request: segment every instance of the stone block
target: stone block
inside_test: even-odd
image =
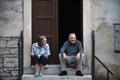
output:
[[[19,42],[15,40],[13,41],[8,41],[7,46],[8,47],[18,47],[17,43]]]
[[[0,68],[0,73],[3,73],[3,68]]]
[[[9,37],[1,37],[0,40],[3,41],[7,41],[12,39]]]
[[[18,80],[17,77],[1,77],[0,80]]]
[[[0,41],[0,47],[6,47],[6,41]]]
[[[0,58],[0,63],[2,63],[2,58]]]
[[[7,54],[9,54],[9,49],[7,48],[0,48],[0,55]]]
[[[2,68],[3,64],[1,62],[0,64],[0,68]]]
[[[17,67],[18,65],[18,59],[16,58],[4,58],[4,67]]]
[[[9,72],[10,72],[8,68],[3,68],[3,71],[8,73]]]
[[[18,53],[18,48],[14,48],[10,49],[10,52],[11,54]]]
[[[2,72],[0,72],[0,76],[9,77],[10,75],[10,73]]]
[[[12,71],[11,74],[13,77],[17,76],[18,75],[18,71]]]

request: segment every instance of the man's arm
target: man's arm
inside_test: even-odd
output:
[[[67,42],[68,41],[64,42],[63,46],[61,47],[60,52],[62,55],[65,54],[65,50],[66,50],[68,45]]]
[[[82,54],[82,49],[83,51],[82,46],[82,45],[80,41],[77,42],[78,46],[78,50],[79,48],[78,54]]]
[[[76,56],[76,59],[79,60],[80,60],[80,56],[82,53],[82,45],[80,41],[77,41],[79,51],[78,52]]]
[[[67,42],[67,40],[63,45],[60,50],[60,54],[62,54],[64,60],[68,59],[67,58],[67,54],[66,56],[65,50],[66,50],[68,45]]]

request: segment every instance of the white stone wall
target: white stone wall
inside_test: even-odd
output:
[[[96,56],[100,58],[101,62],[102,60],[103,62],[114,74],[115,75],[111,76],[112,79],[110,80],[119,80],[120,78],[120,53],[115,53],[114,50],[114,23],[120,23],[120,0],[92,0],[91,5],[92,3],[93,15],[93,28],[95,31],[95,42],[96,42],[95,46],[95,50]],[[97,75],[98,77],[103,76],[101,77],[106,77],[106,73],[107,74],[105,69],[96,61],[97,65],[96,63],[96,69]]]

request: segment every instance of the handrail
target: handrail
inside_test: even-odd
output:
[[[19,80],[23,79],[21,77],[23,74],[23,31],[21,31],[20,36],[18,42],[18,80]]]
[[[112,71],[109,70],[108,67],[106,67],[104,63],[95,55],[95,40],[94,31],[92,31],[92,80],[96,80],[95,77],[96,79],[95,74],[95,58],[107,71],[107,80],[109,80],[109,72],[112,76],[113,75]]]
[[[97,62],[100,62],[105,69],[112,75],[114,74],[108,69],[108,66],[107,68],[105,64],[103,64],[103,63],[95,54],[95,58],[99,61]]]
[[[101,64],[107,71],[107,80],[109,80],[109,72],[112,76],[113,75],[112,71],[110,71],[106,65],[95,55],[95,59],[100,63],[101,63]]]

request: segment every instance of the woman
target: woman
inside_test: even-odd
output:
[[[34,57],[35,69],[35,77],[36,77],[40,75],[41,77],[43,75],[43,71],[44,67],[47,63],[48,59],[49,54],[50,56],[50,50],[48,42],[47,44],[47,40],[46,36],[39,36],[38,38],[38,42],[34,43],[33,43],[32,47],[32,51],[31,55]]]

